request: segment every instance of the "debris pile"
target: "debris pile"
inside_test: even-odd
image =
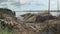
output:
[[[47,34],[46,30],[48,29],[49,32],[52,33],[53,32],[54,34],[57,34],[60,30],[59,28],[60,26],[59,25],[60,24],[60,20],[59,19],[60,17],[59,18],[55,16],[53,16],[51,14],[48,13],[42,13],[42,14],[31,14],[32,13],[24,14],[24,15],[20,15],[25,18],[24,19],[25,21],[24,22],[25,22],[27,28],[34,30],[34,31],[38,32],[38,31],[40,32],[41,30],[43,34],[45,30],[46,33]],[[56,23],[58,26],[56,27]],[[59,24],[58,23],[59,23]],[[58,29],[58,30],[57,30]],[[51,30],[51,31],[50,31]],[[56,30],[57,30],[57,31]],[[58,31],[58,32],[57,31]]]
[[[25,18],[23,19],[27,22],[31,23],[35,22],[33,23],[38,22],[43,22],[47,20],[51,20],[56,18],[56,17],[51,15],[51,14],[46,13],[38,14],[33,14],[29,13],[28,14],[20,15]]]
[[[47,34],[47,32],[52,34],[60,34],[60,16],[56,17],[57,16],[53,16],[49,13],[43,13],[33,14],[29,13],[21,15],[22,18],[23,16],[23,20],[17,19],[18,18],[13,16],[15,16],[15,13],[9,13],[11,12],[4,13],[4,11],[11,11],[6,9],[2,12],[2,9],[0,9],[1,10],[0,13],[0,19],[1,23],[0,24],[5,27],[7,26],[8,27],[11,29],[12,28],[14,28],[15,31],[12,33],[17,34],[22,34],[20,33],[25,34],[29,34],[27,33],[32,34]],[[47,31],[47,30],[48,30],[49,31]]]
[[[6,9],[2,8],[0,8],[0,22],[2,23],[0,23],[4,29],[5,28],[8,27],[10,29],[14,28],[12,27],[16,25],[16,21],[15,12],[13,12],[9,9],[4,8]]]

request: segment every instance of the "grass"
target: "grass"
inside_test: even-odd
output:
[[[9,29],[7,27],[3,29],[1,28],[1,24],[0,25],[0,34],[13,34],[13,30],[9,31]],[[1,20],[0,22],[1,23]]]

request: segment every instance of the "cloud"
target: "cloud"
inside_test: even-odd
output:
[[[8,2],[19,2],[21,0],[8,0]]]
[[[0,8],[8,8],[7,4],[5,3],[7,2],[3,2],[1,3],[0,4]]]
[[[29,1],[27,0],[20,0],[20,1],[21,4],[25,4]]]
[[[19,11],[21,10],[19,9],[24,10],[41,10],[39,9],[44,10],[42,9],[47,10],[48,8],[48,0],[7,0],[9,1],[5,0],[4,1],[4,3],[3,0],[1,0],[2,2],[0,3],[0,7],[3,7],[7,8],[8,6],[8,8],[13,10],[16,11],[14,10]],[[51,11],[52,9],[55,10],[57,9],[57,2],[56,1],[58,0],[51,0]],[[59,1],[60,1],[60,0],[59,0]]]
[[[7,2],[9,0],[0,0],[0,2]]]
[[[57,10],[57,0],[51,0],[50,3],[50,9],[53,10]]]

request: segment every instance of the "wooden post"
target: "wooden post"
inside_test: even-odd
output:
[[[48,13],[50,13],[50,0],[49,0],[48,7]]]
[[[59,0],[57,0],[57,9],[59,12]]]
[[[50,14],[50,0],[48,1],[48,14]],[[48,26],[48,21],[47,21],[47,31],[46,31],[46,34],[49,34],[49,29],[48,30],[49,26]],[[49,16],[49,15],[48,15]],[[49,18],[49,17],[48,17]],[[48,19],[47,19],[48,20]]]
[[[59,0],[57,0],[57,14],[59,17]]]

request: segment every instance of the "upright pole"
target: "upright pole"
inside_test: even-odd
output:
[[[57,16],[59,16],[59,0],[57,0]]]
[[[59,12],[59,0],[57,0],[57,9]]]
[[[48,13],[50,13],[50,0],[49,0],[48,7]]]
[[[50,13],[50,0],[48,0],[48,16],[49,16]],[[47,21],[47,34],[49,34],[49,29],[48,29],[50,27],[48,26],[48,21]],[[49,18],[49,17],[46,17]],[[47,19],[48,20],[48,19]]]
[[[59,16],[59,0],[57,0],[57,16]],[[58,19],[56,24],[56,28],[58,28],[58,25],[57,25],[59,18]],[[58,32],[55,33],[58,34]],[[58,30],[57,29],[57,31],[58,31]]]

